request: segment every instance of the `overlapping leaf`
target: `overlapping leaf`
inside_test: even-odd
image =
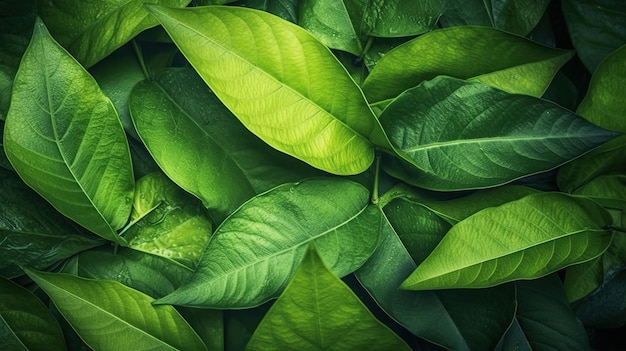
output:
[[[13,166],[25,182],[39,193],[62,213],[98,235],[116,242],[125,242],[115,231],[127,222],[131,206],[134,183],[128,145],[124,132],[111,101],[104,95],[92,77],[64,50],[53,40],[42,22],[38,21],[35,26],[33,38],[23,58],[14,83],[12,102],[4,129],[4,149]]]
[[[573,197],[559,193],[540,193],[533,194],[501,206],[483,210],[456,224],[446,235],[434,251],[402,284],[402,288],[419,290],[470,287],[474,288],[492,286],[512,280],[538,278],[570,265],[590,260],[602,254],[608,247],[611,241],[612,233],[606,227],[612,223],[611,216],[601,207],[591,200]],[[449,252],[455,252],[454,258],[449,257]]]
[[[414,2],[399,0],[379,0],[363,3],[364,9],[362,24],[362,31],[365,35],[380,37],[399,37],[415,35],[427,32],[435,26],[439,17],[445,10],[447,1],[425,0]]]
[[[159,24],[143,7],[144,3],[153,3],[168,6],[184,7],[191,1],[187,0],[108,0],[91,3],[79,0],[50,0],[52,1],[38,1],[38,12],[56,39],[79,61],[86,67],[90,67],[133,38],[142,31]]]
[[[265,350],[288,349],[300,350],[311,349],[326,350],[330,349],[343,350],[356,350],[360,349],[375,350],[410,350],[409,346],[386,326],[377,320],[345,283],[327,269],[315,249],[311,246],[289,284],[281,295],[264,317],[247,345],[245,350]]]
[[[380,60],[363,84],[363,90],[370,102],[375,103],[394,98],[407,89],[414,87],[423,81],[431,79],[438,75],[446,75],[463,79],[473,79],[512,93],[518,93],[536,96],[541,96],[561,66],[571,58],[572,52],[545,47],[529,40],[493,28],[464,26],[432,31],[397,47]]]
[[[377,207],[369,204],[369,192],[361,185],[345,179],[332,179],[318,178],[296,183],[287,183],[255,197],[247,202],[223,222],[214,234],[192,278],[184,286],[157,302],[189,306],[224,308],[241,308],[255,306],[279,295],[293,274],[309,243],[314,242],[323,260],[336,275],[343,276],[355,270],[363,264],[375,249],[378,242],[381,214]]]
[[[65,318],[91,349],[102,350],[131,349],[206,350],[206,347],[193,330],[172,306],[152,306],[152,297],[113,281],[102,281],[87,279],[65,274],[46,273],[27,270],[28,275],[45,291]]]
[[[375,157],[373,144],[384,146],[388,145],[382,130],[358,87],[332,53],[304,29],[267,13],[245,8],[211,6],[191,9],[168,9],[151,5],[150,10],[157,17],[194,68],[222,101],[242,122],[245,126],[271,146],[325,171],[342,175],[361,173],[369,167]]]
[[[552,169],[588,151],[614,137],[616,133],[599,128],[561,107],[547,101],[524,95],[509,94],[480,83],[463,81],[447,77],[437,77],[403,93],[388,106],[380,117],[380,121],[398,153],[416,168],[405,170],[392,167],[386,167],[392,174],[412,184],[429,189],[446,191],[482,188],[504,184],[513,180]]]

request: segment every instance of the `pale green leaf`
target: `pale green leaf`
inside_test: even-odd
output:
[[[322,173],[305,164],[272,149],[247,130],[217,98],[192,69],[171,69],[156,76],[154,80],[141,82],[133,89],[130,99],[131,114],[138,133],[153,157],[166,174],[182,188],[201,199],[218,223],[249,198],[280,184],[313,176]]]
[[[264,317],[247,345],[245,350],[364,350],[410,350],[409,346],[386,326],[376,319],[350,288],[329,270],[311,245],[298,269],[284,291]]]
[[[278,296],[293,274],[309,243],[314,242],[323,260],[336,275],[345,276],[360,267],[375,249],[378,243],[381,214],[377,207],[369,204],[369,192],[361,185],[345,179],[316,178],[297,183],[287,183],[251,199],[225,220],[215,232],[192,278],[184,286],[157,302],[189,306],[220,308],[244,308],[256,306]]]
[[[626,133],[626,107],[624,103],[624,86],[626,86],[626,45],[624,45],[601,62],[594,73],[588,89],[587,94],[578,107],[577,113],[593,123],[606,129],[613,130]],[[626,21],[626,12],[624,18]]]
[[[418,37],[394,49],[381,59],[364,82],[363,90],[371,104],[394,98],[404,91],[438,75],[448,75],[456,78],[476,80],[509,92],[537,96],[541,96],[561,66],[572,57],[572,52],[550,48],[531,41],[493,28],[465,26],[436,30]]]
[[[599,128],[560,106],[547,101],[524,95],[510,94],[477,82],[469,82],[447,77],[437,77],[403,93],[388,106],[379,118],[398,154],[416,168],[405,175],[390,167],[384,167],[392,174],[413,185],[429,189],[446,191],[484,188],[503,184],[527,176],[553,169],[577,157],[611,139],[616,133]]]
[[[611,217],[606,211],[591,200],[573,197],[560,193],[539,193],[529,195],[519,200],[478,212],[453,226],[433,252],[402,284],[402,288],[419,290],[469,287],[475,288],[492,286],[513,280],[538,278],[573,264],[589,261],[605,252],[611,242],[612,232],[605,228],[611,224]],[[450,252],[456,253],[453,257],[448,256]]]
[[[64,339],[58,322],[52,315],[46,306],[32,293],[8,280],[0,278],[0,340],[3,350],[62,350],[66,348]]]
[[[92,280],[65,274],[39,272],[27,270],[29,276],[51,299],[64,317],[87,345],[96,350],[148,350],[152,349],[173,350],[206,350],[206,347],[195,332],[172,306],[153,306],[151,297],[114,281]]]
[[[328,172],[345,175],[361,173],[371,165],[374,157],[374,143],[384,147],[388,144],[380,126],[358,87],[331,51],[304,29],[270,14],[253,9],[213,6],[185,9],[171,9],[155,6],[148,7],[165,28],[191,64],[220,99],[242,122],[250,130],[273,147]]]
[[[92,77],[62,48],[54,41],[41,21],[37,21],[32,40],[23,58],[14,83],[13,98],[4,129],[4,149],[12,165],[25,182],[39,193],[63,214],[100,236],[119,243],[125,242],[115,231],[127,222],[132,200],[134,183],[128,145],[124,132],[112,103],[102,92]]]
[[[143,30],[157,25],[158,23],[143,7],[144,3],[160,4],[170,6],[184,7],[191,1],[187,0],[105,0],[93,2],[88,2],[80,0],[50,0],[48,1],[38,1],[38,12],[56,39],[85,67],[90,67],[132,39]]]

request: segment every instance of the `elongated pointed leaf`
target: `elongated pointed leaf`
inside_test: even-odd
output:
[[[325,267],[315,249],[311,246],[289,284],[261,322],[247,345],[245,350],[307,349],[366,350],[410,350],[409,346],[382,323],[377,320],[347,285]]]
[[[66,348],[64,339],[58,322],[43,303],[29,291],[7,280],[0,278],[0,343],[4,350],[42,350],[47,349],[62,350]]]
[[[153,157],[166,174],[182,188],[200,198],[218,223],[244,202],[256,194],[281,184],[299,180],[321,174],[317,170],[269,147],[246,129],[218,99],[192,69],[166,70],[152,80],[140,83],[133,89],[130,99],[131,114],[138,133]]]
[[[361,34],[361,27],[363,16],[364,6],[367,6],[367,2],[360,0],[344,0],[340,1],[332,0],[306,0],[300,1],[299,8],[299,19],[298,24],[309,31],[325,45],[331,48],[346,51],[360,57],[363,50]]]
[[[143,7],[143,3],[153,3],[176,7],[184,7],[191,1],[187,0],[106,0],[90,3],[79,0],[53,0],[38,2],[39,13],[54,36],[74,57],[86,67],[91,66],[133,38],[142,31],[159,24]]]
[[[309,243],[314,242],[323,260],[338,276],[345,276],[360,267],[375,249],[378,242],[381,213],[374,205],[368,205],[370,193],[361,185],[348,180],[319,178],[296,183],[288,183],[275,188],[250,200],[224,221],[214,234],[192,278],[184,286],[157,302],[189,306],[220,308],[243,308],[256,306],[278,296],[293,274]]]
[[[198,336],[172,306],[152,306],[152,297],[113,281],[102,281],[86,279],[66,274],[47,273],[27,270],[29,277],[50,296],[55,305],[78,334],[92,349],[100,350],[136,349],[199,350],[207,350]]]
[[[463,26],[433,31],[408,42],[396,48],[385,56],[374,68],[363,84],[363,89],[370,102],[374,103],[394,98],[404,91],[438,75],[446,75],[463,79],[473,79],[512,93],[518,93],[536,96],[541,96],[561,66],[572,56],[572,52],[545,47],[529,40],[495,29],[483,27],[467,27]]]
[[[329,49],[320,43],[304,29],[267,13],[243,8],[213,6],[189,9],[169,9],[150,5],[152,11],[199,74],[228,108],[238,117],[247,128],[273,147],[328,172],[339,174],[359,174],[369,167],[374,157],[374,149],[371,140],[378,145],[386,145],[385,138],[361,91]]]
[[[13,98],[4,129],[4,149],[12,165],[24,181],[39,193],[63,214],[100,236],[121,243],[125,242],[115,231],[126,223],[131,207],[134,183],[128,145],[124,132],[111,101],[103,94],[92,77],[63,49],[52,38],[42,22],[38,21],[35,26],[33,37],[21,63],[14,83]]]
[[[460,222],[451,229],[432,253],[402,284],[402,288],[420,290],[468,287],[472,288],[492,286],[513,280],[538,278],[570,265],[590,260],[602,254],[610,244],[612,233],[606,228],[612,221],[610,215],[593,201],[582,198],[577,198],[559,193],[540,193],[531,195],[504,205],[483,210]],[[450,252],[456,253],[453,257],[448,256]]]
[[[393,174],[412,184],[434,190],[457,190],[481,188],[504,184],[513,180],[552,169],[584,153],[614,137],[616,133],[599,128],[561,107],[550,102],[524,95],[513,95],[480,83],[468,82],[446,77],[438,77],[402,94],[389,105],[380,117],[380,121],[399,154],[418,169],[411,174]]]

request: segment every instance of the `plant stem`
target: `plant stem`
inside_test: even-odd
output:
[[[145,78],[150,80],[150,75],[147,67],[145,63],[141,49],[137,43],[133,38],[132,42],[134,50]]]
[[[369,50],[370,50],[373,43],[374,38],[370,36],[369,36],[365,45],[357,61],[359,62],[363,62],[364,57]]]
[[[372,204],[378,205],[379,201],[379,183],[380,161],[381,157],[379,149],[376,152],[375,162],[374,173],[375,171],[374,178],[374,182],[372,191],[371,200]]]

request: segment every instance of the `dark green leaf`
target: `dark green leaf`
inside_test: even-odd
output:
[[[29,291],[7,280],[0,278],[0,344],[4,350],[62,350],[66,348],[64,339],[58,322],[43,303]]]
[[[623,326],[626,322],[626,271],[622,270],[613,278],[600,287],[596,292],[577,304],[575,309],[576,313],[586,326],[598,328],[613,328]]]
[[[360,267],[375,249],[378,242],[381,214],[377,207],[369,204],[369,192],[361,185],[345,179],[320,179],[307,180],[299,183],[287,183],[255,197],[247,202],[223,222],[214,234],[192,278],[177,291],[159,300],[159,303],[218,308],[243,308],[255,306],[277,296],[286,285],[304,254],[309,243],[314,242],[322,258],[336,275],[345,276]]]
[[[240,0],[232,5],[237,5],[262,10],[273,14],[293,23],[298,23],[298,14],[299,0]],[[212,1],[215,4],[225,1]],[[231,0],[226,2],[232,2]],[[210,1],[204,1],[207,2],[212,2]]]
[[[41,21],[37,21],[32,40],[25,54],[15,79],[11,107],[7,116],[4,132],[4,149],[13,166],[25,182],[39,193],[60,212],[98,235],[115,242],[124,243],[123,239],[115,232],[127,222],[131,206],[134,183],[127,141],[113,104],[102,92],[93,78],[62,48],[54,41]]]
[[[177,309],[183,317],[192,327],[204,342],[207,346],[209,350],[225,350],[225,342],[224,338],[225,332],[224,328],[223,311],[219,310],[200,309],[180,307]]]
[[[528,34],[539,22],[547,8],[551,0],[491,0],[491,14],[495,27],[502,30],[518,34],[524,36]]]
[[[481,83],[463,81],[446,77],[437,77],[403,93],[388,106],[380,117],[380,121],[400,156],[415,166],[418,170],[402,179],[414,185],[430,189],[447,191],[482,188],[504,184],[513,180],[552,169],[584,153],[614,137],[615,133],[597,127],[555,104],[529,96],[510,94],[490,87]],[[456,111],[452,116],[449,111]]]
[[[448,1],[448,7],[439,20],[443,27],[466,26],[478,26],[493,27],[494,25],[487,7],[485,5],[487,2],[483,0],[467,0],[463,1]]]
[[[365,35],[380,37],[398,37],[415,35],[427,32],[434,27],[440,15],[445,11],[446,1],[430,0],[413,1],[397,0],[378,0],[366,2],[364,12],[362,27],[362,31]]]
[[[329,349],[344,350],[410,350],[409,346],[383,324],[377,320],[350,289],[326,267],[311,244],[298,269],[284,291],[265,316],[247,345],[245,350],[265,350],[288,349],[298,350],[313,349],[325,350]]]

